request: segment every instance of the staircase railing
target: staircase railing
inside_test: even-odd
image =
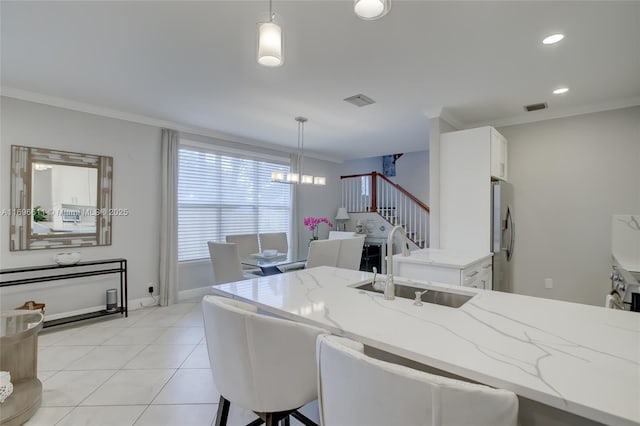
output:
[[[408,238],[421,248],[428,247],[429,213],[429,207],[406,190],[383,175],[377,172],[372,173],[341,176],[342,188],[342,203],[348,212],[354,213],[363,212],[377,213],[393,225],[404,225]]]

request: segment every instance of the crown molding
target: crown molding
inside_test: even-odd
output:
[[[184,133],[188,133],[235,143],[268,149],[288,154],[297,153],[296,149],[259,140],[239,136],[196,126],[191,126],[180,123],[132,113],[63,98],[6,86],[0,86],[0,96],[47,105],[109,118],[122,120],[160,128],[169,128]],[[337,163],[341,163],[345,160],[311,152],[305,150],[305,157]]]
[[[555,111],[553,110],[539,111],[511,117],[468,124],[459,129],[467,129],[486,126],[503,127],[549,120],[587,114],[631,107],[640,106],[640,96],[614,101],[571,108],[568,108]]]
[[[426,111],[425,114],[429,119],[438,118],[446,122],[451,126],[456,129],[462,129],[465,127],[462,121],[458,119],[444,107],[436,107]]]

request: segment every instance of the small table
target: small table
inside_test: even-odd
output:
[[[14,388],[12,393],[0,406],[0,425],[7,426],[16,426],[24,424],[38,409],[41,403],[42,385],[37,376],[38,332],[43,326],[43,315],[38,311],[9,311],[2,313],[0,324],[0,371],[9,371]]]
[[[12,286],[66,279],[118,273],[120,284],[120,306],[113,311],[101,310],[52,320],[44,322],[44,328],[109,315],[120,313],[128,318],[127,260],[123,258],[76,262],[78,263],[64,265],[54,264],[4,269],[0,269],[0,287]],[[7,280],[3,277],[15,276],[16,274],[24,277]],[[42,271],[49,271],[43,275]]]
[[[287,269],[286,266],[291,266],[297,263],[301,263],[306,261],[306,258],[290,253],[278,253],[278,255],[269,257],[258,254],[254,254],[241,258],[242,265],[253,267],[259,267],[264,275],[270,275],[282,273],[282,269]],[[301,264],[302,268],[305,265]]]

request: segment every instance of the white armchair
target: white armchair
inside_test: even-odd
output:
[[[225,425],[231,402],[254,412],[270,426],[291,415],[306,425],[314,425],[312,422],[296,410],[317,398],[317,374],[315,358],[315,343],[318,336],[326,332],[322,329],[291,321],[259,314],[256,307],[242,302],[216,296],[204,296],[202,303],[206,341],[214,380],[217,389],[221,394],[216,425]]]
[[[323,335],[318,337],[317,346],[318,379],[320,418],[323,426],[386,426],[390,425],[461,426],[517,426],[518,398],[511,392],[443,377],[371,358],[364,354],[362,344],[336,336]]]
[[[259,276],[258,271],[251,273],[251,271],[243,271],[238,253],[238,249],[236,243],[221,243],[212,241],[208,241],[208,246],[213,269],[214,280],[214,284],[220,284],[242,280]]]
[[[238,253],[240,257],[245,257],[259,252],[258,234],[238,234],[236,235],[227,235],[225,239],[227,243],[235,243],[238,248]]]
[[[355,270],[359,270],[362,256],[362,251],[365,238],[364,236],[359,236],[357,237],[340,239],[340,246],[338,258],[337,267]]]
[[[315,240],[310,243],[306,267],[309,268],[320,266],[330,266],[337,267],[341,240]]]
[[[260,233],[259,235],[260,247],[262,251],[269,249],[275,249],[282,253],[287,253],[289,249],[287,235],[285,232],[279,232],[275,233]]]

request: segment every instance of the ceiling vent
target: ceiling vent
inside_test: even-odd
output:
[[[529,112],[541,110],[549,108],[546,102],[543,103],[541,103],[526,105],[523,107],[525,110],[525,111]]]
[[[354,105],[358,107],[361,107],[373,104],[376,102],[374,100],[362,94],[358,94],[344,99],[344,101],[345,101]]]

